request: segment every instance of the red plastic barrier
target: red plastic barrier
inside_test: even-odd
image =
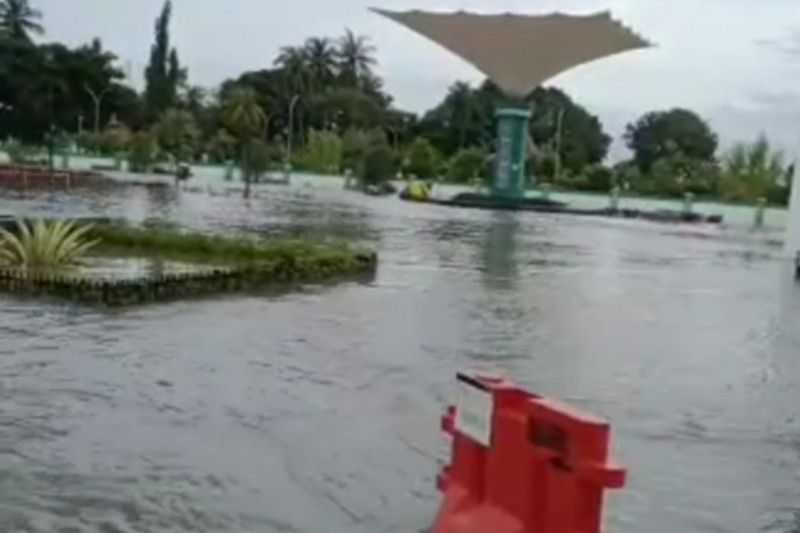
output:
[[[433,528],[433,533],[598,533],[601,527],[604,489],[624,487],[626,471],[609,460],[610,425],[594,417],[583,414],[559,403],[536,396],[502,380],[459,375],[460,395],[459,408],[451,407],[442,419],[442,429],[453,436],[451,464],[444,468],[438,479],[439,487],[444,493],[444,499]]]

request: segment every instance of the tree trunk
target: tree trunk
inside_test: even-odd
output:
[[[243,179],[245,184],[243,195],[244,199],[250,198],[250,192],[251,179],[249,166],[247,160],[248,155],[247,152],[247,145],[243,144],[241,151],[241,161],[240,166],[242,174]]]

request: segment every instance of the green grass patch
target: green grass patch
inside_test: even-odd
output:
[[[109,256],[133,256],[158,257],[202,264],[224,266],[246,273],[250,279],[262,281],[318,281],[336,277],[374,271],[377,263],[376,253],[339,242],[334,243],[291,239],[264,239],[210,235],[162,228],[136,227],[115,224],[95,226],[89,234],[90,238],[100,240],[94,253]]]

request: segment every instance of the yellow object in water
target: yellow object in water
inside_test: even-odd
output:
[[[410,183],[408,187],[408,195],[409,199],[416,201],[426,201],[430,199],[431,192],[429,186],[424,182],[419,181],[415,181]]]

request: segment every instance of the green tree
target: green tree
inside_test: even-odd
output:
[[[648,172],[658,159],[680,154],[694,160],[705,161],[712,161],[718,145],[718,138],[707,123],[694,112],[683,109],[675,109],[668,111],[647,113],[636,122],[628,125],[624,137],[628,147],[634,152],[634,158],[642,172]]]
[[[411,145],[408,150],[406,171],[422,179],[432,179],[436,178],[438,162],[439,158],[434,148],[428,140],[419,136]]]
[[[369,37],[355,34],[348,28],[339,40],[338,52],[340,77],[343,84],[350,87],[361,87],[360,81],[365,77],[371,74],[371,69],[377,62],[374,56],[376,49],[371,43]]]
[[[281,71],[284,91],[289,94],[285,95],[291,100],[292,95],[298,94],[302,95],[308,93],[310,82],[310,73],[307,50],[302,47],[286,46],[282,47],[274,63]]]
[[[450,100],[451,114],[450,120],[451,124],[457,132],[459,149],[463,149],[467,144],[468,139],[467,134],[473,123],[476,117],[476,99],[471,88],[467,83],[461,82],[456,82],[450,89],[446,100]]]
[[[199,137],[199,130],[192,114],[184,110],[176,109],[169,109],[163,114],[156,127],[156,133],[160,147],[171,157],[175,164],[191,160],[195,151]]]
[[[380,104],[373,98],[356,89],[348,88],[336,88],[316,97],[311,103],[310,108],[317,120],[319,129],[331,127],[335,124],[337,128],[345,130],[352,128],[363,129],[371,126],[378,127],[383,124],[385,116]]]
[[[480,178],[485,167],[486,155],[482,150],[475,148],[461,150],[451,159],[448,170],[448,180],[459,183],[471,183]]]
[[[265,123],[265,138],[269,138],[270,130],[284,132],[288,126],[288,107],[293,93],[288,92],[282,69],[276,68],[245,72],[237,78],[225,81],[221,86],[218,99],[223,103],[220,109],[220,118],[224,107],[224,103],[235,90],[243,88],[248,88],[255,92],[258,103],[265,115],[271,119]],[[219,123],[215,127],[225,122],[221,119]]]
[[[350,170],[359,176],[363,174],[363,164],[367,154],[372,147],[388,145],[385,133],[379,129],[364,130],[352,128],[347,130],[344,135],[342,141],[343,146],[342,151],[342,165],[345,171]]]
[[[129,145],[128,159],[130,172],[149,172],[156,159],[158,150],[158,145],[157,140],[154,134],[148,131],[140,131],[132,136]]]
[[[131,141],[132,135],[131,130],[124,124],[118,121],[115,121],[107,126],[98,139],[101,151],[107,154],[116,154],[126,149]]]
[[[155,23],[155,41],[151,48],[150,61],[145,71],[146,86],[145,91],[145,100],[148,111],[152,117],[158,116],[166,110],[176,105],[179,86],[185,81],[186,73],[181,67],[176,49],[170,47],[170,24],[172,12],[172,0],[167,0],[164,5],[160,14]]]
[[[325,131],[311,130],[309,134],[309,138],[305,148],[301,156],[302,165],[309,171],[322,174],[335,174],[339,172],[342,163],[343,145],[342,139],[335,132]]]
[[[29,44],[33,42],[29,34],[44,35],[44,28],[41,24],[42,14],[40,10],[33,8],[28,0],[2,0],[0,3],[0,35],[4,34],[16,41]]]
[[[100,125],[107,124],[113,115],[123,122],[135,128],[141,128],[141,102],[135,91],[122,83],[123,73],[114,66],[116,56],[104,49],[101,42],[95,39],[92,43],[73,48],[56,43],[37,46],[10,40],[0,46],[0,100],[6,108],[0,115],[3,133],[31,142],[41,142],[52,124],[59,130],[73,132],[77,130],[80,116],[84,116],[84,125],[89,126],[94,122],[95,102],[86,89],[105,94],[100,111]]]
[[[225,128],[221,128],[206,142],[205,149],[213,161],[218,162],[225,162],[235,156],[237,140]]]
[[[391,179],[396,171],[393,154],[390,148],[385,144],[378,144],[369,148],[365,156],[361,177],[363,185],[376,185],[387,181]]]
[[[722,177],[720,183],[720,195],[724,200],[743,201],[754,201],[760,198],[767,198],[776,203],[783,203],[787,200],[790,186],[789,171],[790,165],[786,164],[784,154],[780,151],[772,148],[766,136],[762,134],[755,142],[747,144],[743,143],[736,144],[722,159]]]
[[[250,88],[242,87],[231,91],[223,105],[223,121],[226,127],[237,139],[241,156],[239,165],[242,167],[245,184],[244,196],[249,198],[252,173],[246,170],[251,166],[247,159],[249,154],[247,148],[249,142],[260,137],[263,131],[267,118],[258,101],[257,94]]]
[[[337,56],[336,49],[329,39],[313,37],[308,39],[304,45],[305,59],[310,72],[311,84],[313,87],[313,92],[317,93],[321,91],[326,87],[333,83],[337,70]]]
[[[204,88],[200,86],[194,85],[185,88],[179,98],[180,104],[182,108],[187,110],[196,116],[201,115],[206,106],[206,102],[208,97],[208,91]]]
[[[604,131],[599,119],[571,99],[568,95],[556,88],[537,88],[525,99],[531,105],[530,137],[541,151],[559,159],[563,167],[579,174],[584,166],[601,162],[607,154],[611,139]],[[509,104],[508,100],[492,82],[486,81],[479,87],[474,89],[462,81],[453,85],[442,102],[426,114],[416,129],[417,134],[428,138],[437,149],[447,156],[451,156],[462,148],[481,147],[488,150],[495,140],[496,119],[495,114],[497,107]],[[536,161],[537,166],[543,163]]]
[[[539,88],[534,90],[529,99],[532,109],[530,128],[531,139],[538,147],[547,147],[562,167],[577,175],[585,166],[600,163],[606,156],[612,139],[604,131],[599,119],[590,113],[582,106],[573,101],[567,94],[556,88]]]

